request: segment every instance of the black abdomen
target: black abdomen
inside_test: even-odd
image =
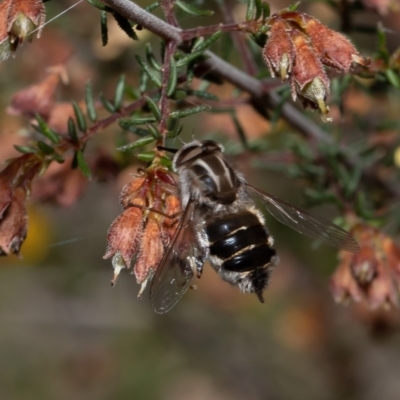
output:
[[[205,229],[206,234],[210,243],[210,255],[215,256],[222,260],[221,268],[231,271],[240,272],[250,271],[264,267],[270,263],[276,252],[268,243],[269,235],[265,228],[254,213],[246,211],[239,214],[232,214],[217,218],[208,223]]]

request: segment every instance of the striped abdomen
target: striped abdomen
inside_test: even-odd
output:
[[[210,256],[218,257],[221,261],[220,268],[228,271],[237,272],[241,272],[252,271],[258,268],[264,268],[268,266],[276,253],[275,249],[271,247],[272,239],[259,219],[255,214],[249,211],[242,211],[244,212],[214,218],[206,225],[205,232],[209,242]]]

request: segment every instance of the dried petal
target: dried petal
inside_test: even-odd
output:
[[[103,258],[106,259],[119,252],[128,268],[129,268],[132,259],[138,248],[142,238],[143,228],[143,215],[142,210],[136,207],[131,207],[126,210],[114,220],[109,229],[107,237],[107,247],[106,252]]]
[[[305,85],[303,89],[300,91],[299,96],[304,108],[310,107],[312,109],[319,109],[321,113],[322,120],[325,122],[331,122],[333,118],[328,118],[327,115],[331,109],[325,103],[327,96],[327,91],[325,85],[319,77],[315,77],[311,83]]]
[[[353,276],[349,267],[352,258],[352,254],[345,252],[340,252],[339,257],[340,263],[337,269],[332,277],[330,281],[330,288],[332,292],[334,298],[336,302],[346,304],[352,299],[353,301],[357,302],[361,301],[363,297],[361,291],[356,282]]]
[[[368,66],[368,61],[363,59],[350,40],[341,34],[328,28],[315,19],[303,13],[303,17],[306,22],[305,30],[309,36],[312,42],[312,46],[316,55],[324,64],[332,67],[342,72],[349,72],[353,61],[364,66]]]
[[[134,267],[134,272],[138,283],[140,284],[153,275],[159,264],[164,254],[164,246],[162,241],[160,228],[158,222],[153,218],[149,218],[145,228],[141,242],[140,251],[139,256]]]
[[[78,169],[71,169],[71,158],[62,164],[52,163],[44,175],[41,176],[36,179],[32,189],[32,196],[33,198],[42,202],[49,202],[57,204],[63,207],[68,207],[74,204],[83,193],[87,185],[87,180]]]
[[[306,36],[297,30],[292,30],[290,33],[294,44],[296,56],[292,77],[292,96],[295,101],[296,94],[293,90],[300,93],[304,97],[318,104],[317,95],[319,99],[322,96],[326,97],[329,93],[329,80],[322,65],[316,56]]]
[[[390,272],[385,265],[379,263],[379,270],[375,278],[371,283],[367,291],[367,297],[371,308],[374,309],[382,307],[385,308],[389,308],[392,306],[398,307],[398,291],[397,291],[393,280],[391,276]]]
[[[368,302],[371,308],[388,308],[392,306],[398,306],[398,292],[400,285],[400,277],[399,273],[400,259],[400,250],[391,239],[375,228],[364,224],[357,224],[351,231],[360,244],[360,251],[357,255],[340,251],[340,264],[331,281],[331,288],[335,299],[352,298],[356,301],[360,301],[361,298],[365,298]]]
[[[18,44],[23,42],[30,34],[42,25],[45,19],[45,7],[41,0],[13,0],[8,15],[8,20],[7,18],[8,25],[7,29],[9,34],[13,50],[17,48]],[[38,31],[37,37],[40,37],[41,31],[41,27]]]
[[[18,173],[20,169],[20,162],[12,162],[4,169],[0,173],[0,219],[2,218],[3,214],[10,204],[12,200],[13,195],[12,194],[12,184],[14,179]]]
[[[11,203],[5,212],[0,222],[0,255],[7,255],[11,253],[18,254],[21,246],[27,235],[27,216],[25,204],[26,196],[25,190],[21,188],[16,188],[12,194],[12,201]]]
[[[176,230],[179,220],[178,216],[181,211],[181,206],[179,198],[175,195],[167,195],[165,199],[165,206],[164,210],[165,214],[175,218],[171,218],[165,217],[163,218],[161,226],[162,238],[165,246],[168,246]]]
[[[284,20],[278,20],[272,24],[269,38],[263,50],[263,57],[269,68],[271,76],[275,78],[275,74],[279,74],[282,80],[287,79],[292,69],[295,53],[291,39],[288,33],[291,29],[289,25]]]
[[[358,284],[363,286],[368,285],[373,281],[377,274],[378,268],[378,263],[374,252],[374,248],[370,246],[363,246],[357,254],[353,255],[353,259],[351,265],[351,271],[354,278],[358,283]]]
[[[46,78],[39,83],[28,87],[15,94],[12,98],[11,105],[8,109],[8,112],[19,115],[20,114],[31,117],[38,113],[44,117],[47,118],[53,106],[55,93],[58,84],[62,76],[59,70],[48,75]]]
[[[144,197],[145,193],[149,188],[150,182],[146,175],[134,175],[132,181],[125,185],[122,190],[120,196],[120,203],[124,209],[133,205],[138,204],[135,200],[136,197]]]
[[[4,61],[10,56],[11,52],[11,46],[9,41],[7,21],[7,17],[9,8],[12,0],[5,0],[2,2],[0,2],[0,62]]]
[[[387,237],[384,237],[382,245],[384,255],[385,254],[389,268],[395,273],[397,279],[399,280],[400,278],[400,249],[394,242],[391,238]]]

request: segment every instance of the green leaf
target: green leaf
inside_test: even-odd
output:
[[[114,106],[115,110],[120,110],[122,103],[125,87],[125,76],[123,75],[121,75],[117,84],[114,97]]]
[[[168,97],[172,96],[175,91],[177,84],[178,79],[177,68],[175,60],[173,56],[171,56],[170,61],[170,74],[167,89],[167,97]]]
[[[187,91],[183,89],[179,88],[180,89],[175,90],[174,94],[171,97],[172,99],[177,100],[177,101],[186,99],[186,98],[188,95]]]
[[[296,11],[301,2],[299,1],[297,2],[292,4],[288,7],[287,8],[288,11],[291,12]]]
[[[392,85],[398,89],[400,89],[400,75],[391,69],[387,69],[385,72],[385,74],[388,80],[391,84]]]
[[[112,113],[116,111],[113,104],[108,100],[105,98],[103,94],[100,94],[99,98],[103,106],[108,112]]]
[[[155,152],[153,151],[147,151],[149,152],[138,153],[136,157],[141,161],[149,163],[150,162],[152,162],[155,156]]]
[[[249,147],[247,139],[246,134],[237,117],[236,112],[232,112],[231,115],[231,117],[237,132],[240,139],[244,148],[247,149],[249,149]]]
[[[256,6],[256,4],[255,0],[248,0],[248,2],[246,14],[246,20],[248,21],[253,19],[254,17],[255,10]]]
[[[265,2],[263,2],[262,5],[262,20],[264,21],[268,18],[270,17],[271,12],[269,3]]]
[[[91,177],[91,172],[89,167],[85,160],[84,155],[82,150],[78,150],[75,154],[76,164],[77,166],[85,177],[87,177],[90,181]]]
[[[76,128],[74,120],[70,117],[69,116],[68,123],[68,134],[71,140],[74,144],[78,144],[79,142]]]
[[[97,115],[96,111],[93,97],[91,84],[90,81],[86,83],[85,90],[85,96],[86,110],[87,114],[92,122],[96,122],[97,119]]]
[[[378,22],[377,27],[377,32],[379,49],[379,53],[386,63],[390,62],[389,61],[390,56],[389,52],[387,48],[386,38],[386,34],[385,29],[381,22]]]
[[[143,72],[140,75],[139,89],[140,93],[145,93],[147,88],[147,83],[149,79],[147,74]]]
[[[253,19],[257,20],[262,16],[263,10],[263,1],[261,0],[255,0],[255,11],[256,9],[255,18]]]
[[[98,0],[86,0],[88,3],[97,8],[104,11],[106,8],[105,4],[101,2]]]
[[[152,136],[144,136],[146,137],[142,137],[135,141],[126,145],[117,148],[118,151],[122,151],[122,152],[131,150],[142,147],[155,141],[154,137]]]
[[[159,130],[155,127],[153,125],[147,124],[147,129],[148,127],[151,136],[155,139],[160,139],[162,136]]]
[[[137,55],[135,57],[142,69],[151,81],[157,88],[161,88],[162,84],[160,79],[159,77],[155,75],[154,71],[152,71],[148,65]]]
[[[123,16],[117,12],[113,10],[111,13],[116,21],[118,25],[127,35],[129,37],[134,40],[138,40],[138,37],[131,24],[128,19]]]
[[[86,121],[82,111],[76,102],[72,102],[74,112],[78,126],[81,132],[85,132],[87,128]]]
[[[48,127],[46,123],[43,119],[39,114],[36,114],[35,116],[38,123],[38,126],[34,125],[32,126],[40,133],[41,133],[49,139],[52,143],[57,144],[60,142],[60,136]]]
[[[221,31],[217,31],[206,39],[197,45],[196,50],[195,48],[195,53],[203,52],[205,51],[214,43],[221,37],[222,33]]]
[[[166,137],[169,138],[174,138],[178,136],[182,131],[183,129],[183,125],[180,123],[178,123],[174,128],[167,133]]]
[[[161,112],[157,105],[150,97],[146,96],[145,97],[146,101],[148,106],[153,114],[156,120],[157,121],[161,121]]]
[[[149,43],[147,43],[145,48],[146,52],[146,57],[147,61],[153,69],[158,70],[156,71],[161,71],[162,67],[157,61],[152,50],[151,44]]]
[[[145,11],[150,12],[151,12],[156,9],[160,6],[160,2],[156,2],[154,3],[153,3],[144,8]]]
[[[195,52],[188,55],[179,59],[176,63],[176,66],[179,68],[189,64],[198,58],[203,57],[203,51],[199,51],[201,52]]]
[[[175,118],[182,118],[196,114],[202,112],[211,110],[211,107],[207,105],[201,105],[191,108],[186,108],[188,109],[174,111],[170,113],[170,117]]]
[[[214,14],[214,11],[210,10],[203,10],[196,7],[181,0],[175,0],[175,5],[185,12],[191,15],[200,16],[210,16]]]
[[[147,136],[152,134],[151,133],[149,130],[145,129],[132,125],[128,127],[130,128],[124,129],[135,134],[141,137]]]
[[[187,95],[193,96],[204,99],[211,100],[215,100],[215,101],[219,100],[218,96],[215,95],[209,92],[201,90],[189,90],[188,92],[187,90]]]
[[[197,51],[197,48],[204,42],[205,38],[202,36],[201,36],[197,38],[194,43],[192,47],[191,52],[193,52]]]
[[[58,153],[57,152],[53,152],[55,153],[52,155],[53,160],[54,160],[60,164],[64,163],[65,161],[64,157]]]
[[[167,157],[164,156],[160,158],[160,161],[161,165],[162,165],[170,169],[172,169],[172,163],[171,159],[170,159]]]
[[[129,130],[131,126],[135,126],[150,123],[156,122],[156,118],[154,117],[134,117],[132,118],[122,118],[118,120],[118,123],[121,128],[125,130]]]
[[[102,11],[101,14],[100,25],[101,23],[101,35],[102,45],[105,46],[107,45],[108,41],[108,36],[107,17],[107,13],[106,11]]]
[[[53,154],[55,151],[53,147],[41,141],[38,141],[37,144],[39,149],[43,154],[48,155]]]
[[[14,145],[14,148],[21,153],[26,154],[38,153],[37,152],[37,148],[30,146]]]

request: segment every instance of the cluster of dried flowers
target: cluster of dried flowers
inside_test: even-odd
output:
[[[374,309],[384,307],[382,308],[398,307],[399,303],[400,279],[400,249],[391,238],[387,236],[377,229],[364,223],[356,223],[351,232],[360,245],[360,252],[356,254],[352,254],[341,250],[339,254],[340,263],[336,271],[331,280],[331,289],[336,301],[343,303],[347,303],[351,299],[356,302],[367,300],[370,307]]]
[[[37,37],[40,37],[41,29],[45,19],[45,8],[41,0],[3,0],[0,4],[0,62],[5,60],[9,57],[11,53],[15,52],[19,44],[21,44],[25,39],[30,40],[30,36],[37,28]]]
[[[152,166],[134,176],[132,181],[123,187],[120,197],[120,203],[124,210],[113,222],[108,232],[108,240],[105,258],[113,257],[114,277],[111,284],[115,285],[119,272],[124,268],[131,269],[131,259],[135,258],[133,270],[138,283],[141,287],[138,297],[142,294],[148,281],[152,278],[170,242],[177,225],[179,215],[181,210],[175,180],[167,168],[160,166]]]
[[[29,195],[32,180],[40,171],[43,163],[34,156],[30,155],[24,155],[24,156],[11,160],[7,166],[0,172],[0,255],[19,254],[20,248],[27,235],[27,214],[25,204],[26,199]]]
[[[284,11],[271,17],[268,23],[271,27],[268,40],[263,50],[263,56],[272,76],[279,75],[282,80],[289,79],[291,87],[292,97],[294,102],[298,96],[304,107],[309,107],[313,109],[319,109],[324,120],[328,120],[325,115],[329,112],[329,108],[325,103],[330,91],[330,82],[323,65],[331,67],[342,73],[348,73],[353,62],[364,66],[368,65],[368,61],[362,58],[350,41],[341,34],[330,29],[323,25],[319,21],[304,13]]]

